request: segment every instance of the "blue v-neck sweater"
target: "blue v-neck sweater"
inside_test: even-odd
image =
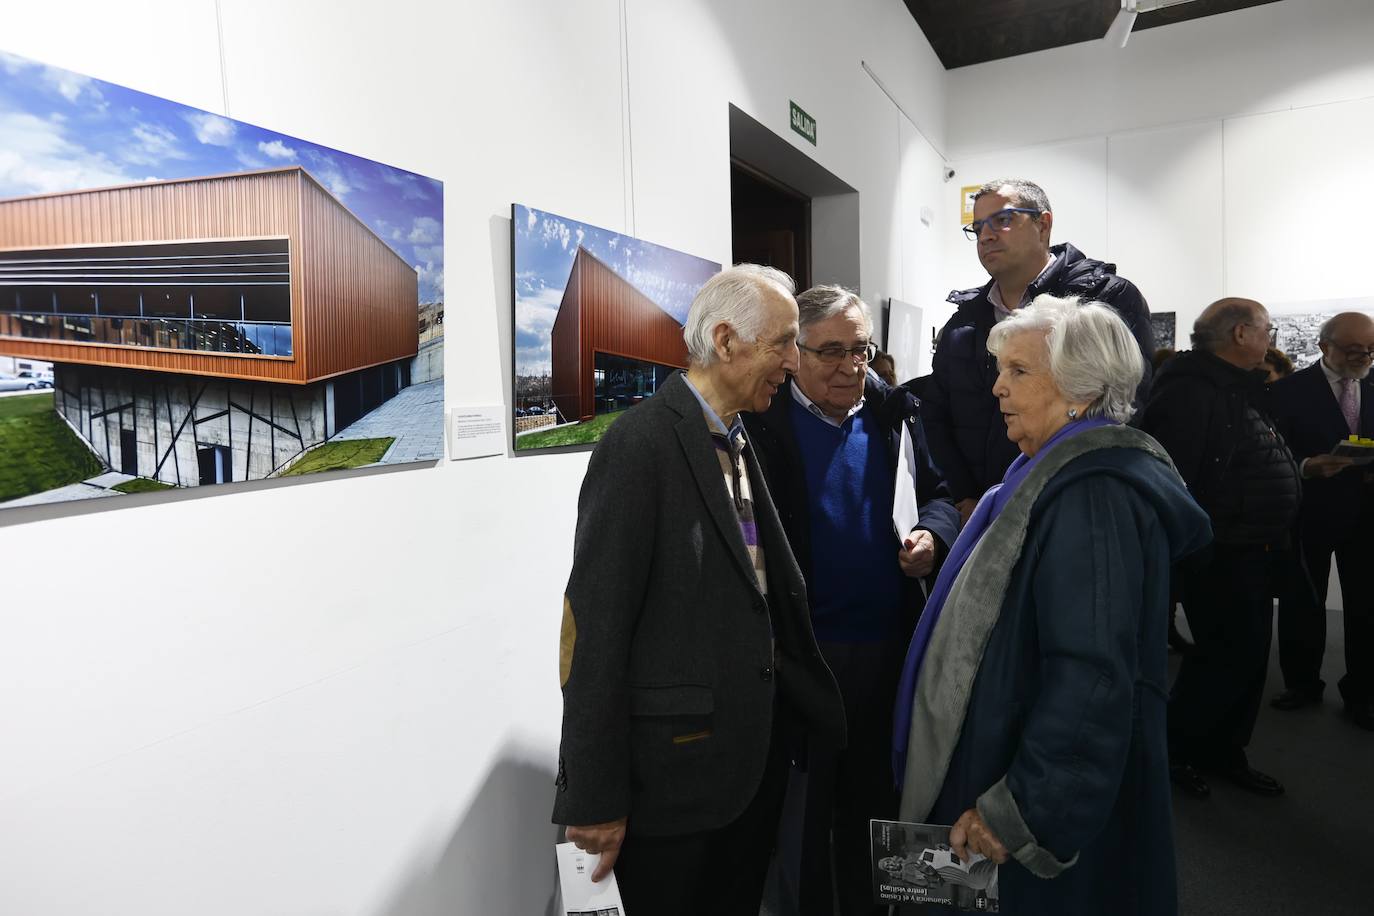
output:
[[[901,547],[893,530],[891,518],[895,480],[885,431],[876,424],[868,405],[837,428],[818,418],[793,400],[792,419],[802,461],[808,497],[812,566],[809,588],[814,630],[818,640],[836,642],[875,642],[899,635],[903,579],[896,556]]]

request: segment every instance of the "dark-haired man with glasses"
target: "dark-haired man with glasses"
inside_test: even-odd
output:
[[[966,520],[980,496],[1000,479],[1019,451],[1007,438],[997,401],[990,393],[997,374],[995,362],[986,349],[988,333],[995,324],[1042,293],[1101,302],[1117,311],[1141,345],[1146,367],[1137,397],[1141,404],[1148,393],[1154,344],[1146,301],[1134,284],[1116,275],[1114,265],[1088,258],[1069,242],[1050,246],[1053,215],[1045,192],[1035,183],[1021,179],[998,179],[982,185],[974,197],[974,221],[963,228],[966,236],[976,244],[978,258],[992,279],[981,287],[952,292],[947,299],[958,308],[942,331],[923,399],[923,418],[935,462],[943,472],[962,515]]]
[[[875,353],[869,308],[857,295],[839,286],[819,286],[798,296],[800,358],[797,370],[764,412],[745,415],[745,426],[806,583],[813,625],[821,652],[836,677],[845,706],[848,746],[839,754],[814,748],[807,758],[802,823],[784,824],[783,836],[799,837],[801,849],[782,847],[783,886],[798,900],[801,913],[830,915],[835,891],[844,916],[887,912],[872,905],[868,820],[897,816],[890,757],[893,703],[905,649],[924,601],[920,580],[933,574],[958,533],[959,517],[926,448],[916,399],[907,389],[890,387],[867,368]],[[899,491],[917,513],[912,527],[895,529]]]
[[[1359,727],[1374,731],[1374,574],[1370,562],[1374,555],[1374,469],[1329,454],[1335,443],[1352,435],[1374,438],[1374,382],[1369,375],[1374,355],[1374,318],[1362,312],[1344,312],[1329,319],[1318,332],[1322,359],[1273,386],[1276,422],[1300,465],[1304,483],[1299,529],[1303,555],[1314,590],[1298,590],[1280,599],[1278,632],[1281,664],[1286,689],[1270,703],[1283,711],[1320,703],[1324,687],[1320,672],[1326,640],[1326,602],[1331,562],[1335,556],[1343,603],[1346,674],[1338,684],[1348,717]]]

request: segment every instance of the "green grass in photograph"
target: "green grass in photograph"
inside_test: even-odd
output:
[[[517,437],[514,449],[520,450],[596,443],[603,436],[611,423],[625,411],[621,410],[613,413],[602,414],[589,421],[531,433]]]
[[[55,413],[53,391],[35,394],[0,398],[0,502],[72,484],[101,473],[101,465],[87,447]]]
[[[141,477],[114,485],[111,489],[122,493],[129,494],[161,491],[176,488],[172,485],[156,480]]]
[[[300,460],[280,475],[284,477],[305,475],[325,471],[354,468],[372,464],[380,460],[395,440],[394,436],[368,439],[344,440],[325,443],[313,449]]]

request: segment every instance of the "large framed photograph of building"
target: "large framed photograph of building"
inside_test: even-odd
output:
[[[21,58],[0,54],[0,148],[27,151],[18,167],[0,162],[0,379],[22,363],[47,385],[0,396],[0,507],[287,476],[366,465],[438,460],[443,444],[443,294],[442,185],[433,179]]]
[[[512,209],[514,366],[513,445],[517,451],[594,444],[621,413],[654,394],[671,373],[688,365],[683,326],[690,303],[702,284],[721,269],[718,263],[565,217],[517,204]]]

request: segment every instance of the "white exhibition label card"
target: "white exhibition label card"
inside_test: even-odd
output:
[[[610,873],[599,882],[593,883],[591,877],[601,855],[587,853],[570,842],[556,844],[556,850],[563,916],[626,916],[614,873]]]
[[[506,440],[504,419],[506,412],[503,405],[478,405],[453,408],[450,413],[449,435],[450,457],[453,461],[505,454]]]

